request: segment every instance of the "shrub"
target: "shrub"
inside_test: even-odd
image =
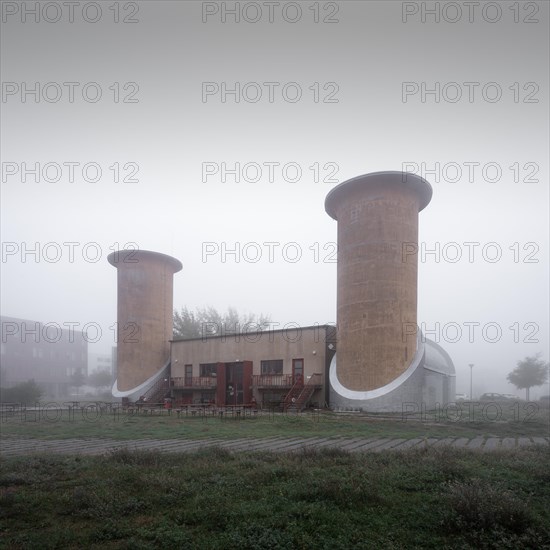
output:
[[[162,460],[162,456],[160,452],[156,450],[132,450],[125,447],[117,448],[110,451],[106,454],[109,460],[119,464],[146,466],[159,466]]]
[[[244,548],[252,550],[263,550],[267,548],[275,548],[283,550],[286,549],[291,550],[295,548],[292,538],[289,534],[282,530],[258,524],[245,524],[225,533],[220,540],[229,548]]]
[[[467,482],[452,482],[447,484],[447,493],[443,496],[448,509],[444,522],[446,526],[456,530],[491,531],[503,530],[519,534],[523,533],[533,524],[533,519],[528,507],[528,503],[514,494],[512,491],[495,486],[486,481],[475,479]]]
[[[27,382],[23,382],[9,388],[0,388],[0,401],[5,402],[9,402],[25,404],[33,404],[38,401],[43,394],[44,393],[41,387],[33,380],[28,380]]]

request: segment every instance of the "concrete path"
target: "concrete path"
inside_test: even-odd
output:
[[[157,450],[165,452],[189,452],[211,447],[216,447],[236,452],[255,451],[294,452],[306,449],[334,448],[352,452],[380,452],[386,450],[404,450],[428,447],[445,447],[474,449],[484,451],[492,451],[522,447],[530,445],[550,445],[550,437],[490,438],[477,437],[473,439],[462,438],[426,439],[420,438],[408,439],[370,438],[366,439],[356,438],[326,438],[312,437],[308,438],[294,437],[290,438],[276,437],[256,439],[244,438],[231,440],[210,438],[199,440],[173,439],[167,440],[146,439],[142,440],[118,441],[97,438],[90,439],[40,440],[8,437],[0,439],[0,455],[6,456],[24,455],[47,452],[66,454],[100,455],[115,449],[126,448],[133,450]]]

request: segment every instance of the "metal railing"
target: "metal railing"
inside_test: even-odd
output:
[[[315,373],[306,379],[306,385],[309,386],[315,386],[322,385],[322,374],[318,373]]]
[[[293,376],[290,374],[282,375],[252,375],[252,385],[255,387],[273,388],[282,387],[291,387],[293,384]]]
[[[217,378],[213,377],[176,377],[172,379],[172,387],[175,389],[198,388],[196,389],[205,388],[217,388]]]
[[[143,395],[144,401],[150,403],[162,402],[164,397],[167,395],[170,390],[170,382],[168,378],[165,378],[161,378],[156,381]]]
[[[304,385],[303,380],[298,380],[284,399],[283,407],[286,412],[290,407],[294,407],[298,410],[301,411],[313,394],[317,387],[322,386],[322,375],[318,373],[314,373],[307,378],[305,385]]]

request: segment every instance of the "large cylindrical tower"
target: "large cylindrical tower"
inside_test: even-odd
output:
[[[169,359],[173,325],[173,275],[182,269],[182,264],[176,259],[167,255],[155,252],[142,250],[125,250],[112,253],[107,257],[110,264],[117,268],[118,276],[117,320],[118,324],[117,353],[117,388],[119,392],[126,392],[137,388],[162,369]]]
[[[338,344],[337,376],[340,383],[350,390],[364,391],[375,390],[392,382],[409,367],[417,350],[417,276],[418,214],[431,200],[432,188],[426,180],[414,174],[399,172],[378,172],[355,177],[335,187],[326,197],[325,208],[328,214],[338,222],[337,307]]]

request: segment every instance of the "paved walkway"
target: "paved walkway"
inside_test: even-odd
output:
[[[211,447],[217,447],[231,451],[257,451],[290,452],[305,449],[335,448],[353,452],[376,452],[384,450],[403,450],[415,448],[448,446],[486,451],[494,451],[500,449],[508,449],[532,445],[550,445],[550,437],[517,437],[503,438],[489,437],[436,439],[432,438],[399,439],[381,438],[332,438],[273,437],[257,439],[246,438],[229,440],[211,438],[199,440],[189,440],[181,439],[159,440],[152,439],[121,441],[102,439],[80,439],[46,440],[15,438],[1,438],[0,443],[0,456],[26,455],[36,453],[49,452],[63,454],[75,454],[98,455],[118,448],[158,450],[165,452],[188,452]]]

